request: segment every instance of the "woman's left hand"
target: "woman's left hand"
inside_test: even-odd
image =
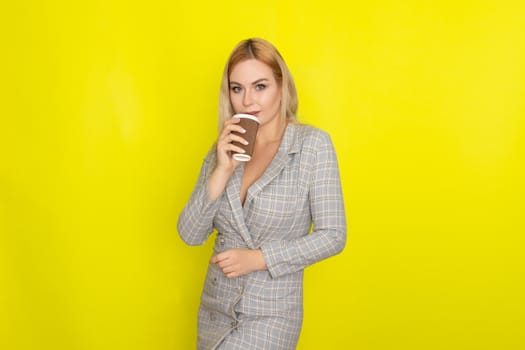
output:
[[[227,278],[233,278],[237,277],[261,270],[266,270],[267,268],[261,249],[250,250],[252,249],[231,249],[215,255],[211,258],[210,263],[216,264],[222,271]]]

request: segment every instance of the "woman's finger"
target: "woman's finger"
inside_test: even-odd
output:
[[[226,135],[219,140],[220,143],[227,144],[231,143],[234,141],[247,145],[248,143],[244,138],[238,135],[230,133]]]

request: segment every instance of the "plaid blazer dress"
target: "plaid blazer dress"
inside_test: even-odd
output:
[[[243,206],[240,199],[240,188],[244,164],[236,168],[221,196],[214,201],[210,200],[207,193],[207,180],[215,165],[216,152],[212,149],[204,161],[197,184],[186,206],[180,214],[177,227],[181,237],[188,245],[202,245],[213,231],[217,231],[213,254],[234,248],[261,249],[268,269],[231,279],[226,278],[220,269],[213,264],[209,265],[202,293],[198,316],[198,349],[247,350],[261,349],[268,350],[295,349],[302,325],[303,309],[303,268],[342,251],[346,241],[346,226],[344,206],[336,155],[330,137],[323,131],[309,126],[289,124],[276,155],[262,176],[248,189]]]

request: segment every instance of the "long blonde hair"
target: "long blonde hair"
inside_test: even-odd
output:
[[[296,121],[296,114],[298,105],[298,101],[296,89],[292,76],[286,65],[281,55],[273,45],[264,39],[256,38],[252,38],[241,41],[233,50],[225,66],[221,82],[221,86],[219,96],[219,130],[221,130],[225,121],[230,118],[234,113],[230,98],[230,94],[229,77],[234,67],[241,62],[251,59],[255,59],[264,63],[272,69],[275,79],[281,86],[281,110],[280,117],[289,121]]]

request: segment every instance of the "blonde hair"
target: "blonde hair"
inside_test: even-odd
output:
[[[281,110],[280,117],[292,122],[296,121],[296,115],[298,103],[296,88],[291,74],[278,50],[270,43],[264,39],[256,38],[252,38],[241,41],[233,50],[225,66],[222,78],[219,96],[219,130],[221,130],[225,121],[230,118],[234,113],[230,98],[230,94],[229,77],[234,67],[241,62],[251,59],[255,59],[269,66],[273,70],[274,77],[281,87]]]

